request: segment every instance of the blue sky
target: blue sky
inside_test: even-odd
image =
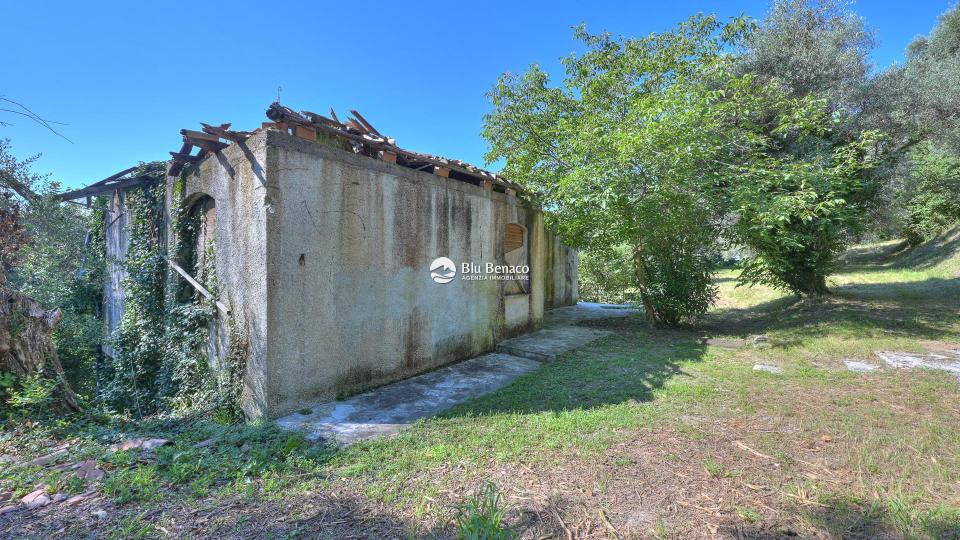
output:
[[[382,132],[394,137],[402,147],[482,163],[486,145],[479,134],[487,103],[484,95],[503,71],[521,72],[533,61],[556,73],[560,58],[577,49],[569,27],[585,21],[588,30],[635,36],[665,30],[696,12],[762,17],[768,7],[767,0],[638,2],[444,2],[412,4],[369,2],[50,2],[4,2],[0,35],[5,77],[0,83],[0,95],[25,103],[43,117],[69,123],[60,130],[75,143],[69,143],[27,120],[5,113],[0,119],[14,124],[0,128],[0,137],[12,139],[14,153],[21,158],[42,152],[36,168],[73,187],[89,184],[140,161],[168,158],[167,152],[180,148],[180,128],[198,128],[200,123],[232,122],[237,129],[252,129],[265,120],[264,111],[282,86],[281,102],[294,108],[325,112],[332,105],[339,113],[355,107]],[[927,33],[954,0],[918,0],[911,2],[861,0],[854,7],[877,32],[879,43],[873,58],[879,68],[902,59],[905,47],[914,36]]]

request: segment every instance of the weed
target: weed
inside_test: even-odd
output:
[[[515,537],[512,531],[504,526],[503,521],[505,513],[500,492],[494,483],[487,482],[466,502],[456,508],[455,521],[459,540],[491,540],[510,539]]]

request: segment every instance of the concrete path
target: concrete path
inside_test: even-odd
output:
[[[304,431],[310,440],[327,439],[346,445],[378,436],[394,434],[421,418],[431,416],[469,399],[495,391],[509,384],[518,376],[538,369],[542,363],[553,360],[557,355],[581,346],[606,335],[611,332],[574,326],[580,321],[629,316],[634,310],[621,306],[581,303],[577,305],[551,310],[545,315],[544,329],[500,343],[496,352],[471,359],[339,401],[323,403],[310,407],[308,414],[294,413],[276,420],[277,425],[284,429]]]

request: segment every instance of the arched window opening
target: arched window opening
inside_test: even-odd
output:
[[[216,207],[215,200],[208,195],[201,194],[188,203],[179,226],[179,239],[177,257],[179,263],[182,268],[201,284],[208,283],[213,262],[215,243],[216,217]],[[183,293],[190,293],[190,289],[185,289]]]

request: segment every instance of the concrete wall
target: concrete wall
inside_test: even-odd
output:
[[[105,339],[102,346],[104,353],[110,356],[114,356],[114,350],[110,338],[118,327],[124,310],[124,292],[123,283],[127,276],[126,268],[124,262],[129,246],[128,222],[129,218],[126,202],[126,192],[122,190],[111,193],[105,215],[105,254],[106,280],[104,284],[104,333]]]
[[[562,244],[559,238],[552,234],[548,234],[545,264],[546,271],[545,284],[545,300],[547,309],[563,306],[576,304],[578,297],[578,254],[576,250]]]
[[[251,347],[245,401],[248,416],[278,416],[321,400],[331,399],[406,377],[491,350],[497,341],[539,326],[546,306],[568,305],[576,300],[576,255],[545,230],[541,211],[527,208],[515,197],[343,151],[274,131],[264,131],[205,160],[187,175],[185,197],[208,194],[216,200],[216,262],[223,298],[249,335]],[[505,224],[518,223],[526,229],[531,270],[528,294],[505,295],[503,280],[471,281],[459,279],[461,262],[502,264]],[[458,277],[449,284],[437,284],[430,278],[429,263],[443,255],[458,264]]]
[[[265,136],[250,137],[246,142],[233,145],[203,161],[185,174],[183,197],[189,202],[205,194],[211,196],[216,203],[215,242],[216,271],[220,287],[220,300],[231,309],[231,315],[238,329],[246,333],[249,348],[243,392],[243,407],[247,416],[251,418],[269,415],[268,396],[269,379],[268,296],[267,229],[273,206],[273,194],[279,191],[275,184],[269,184],[265,168],[267,152]],[[211,347],[215,352],[214,365],[220,362],[229,352],[229,322],[218,312],[218,327]],[[173,200],[176,179],[170,178],[167,185],[167,212],[180,207],[180,202]],[[168,214],[166,223],[172,223]]]

